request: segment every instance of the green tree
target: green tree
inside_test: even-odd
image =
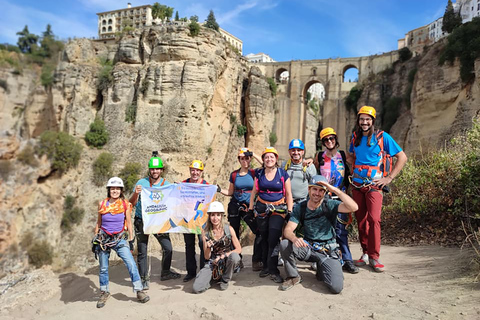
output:
[[[199,19],[197,15],[194,15],[190,17],[190,21],[193,22],[198,22],[199,20]]]
[[[51,167],[55,170],[59,170],[60,172],[64,172],[73,167],[77,166],[82,152],[82,147],[75,139],[67,133],[63,132],[46,131],[41,134],[39,143],[36,152],[40,155],[47,155],[47,156],[51,162]]]
[[[175,21],[179,21],[180,20],[178,11],[176,11],[175,17]]]
[[[401,62],[404,62],[410,59],[413,55],[411,51],[408,47],[404,47],[398,51],[399,55],[399,58]]]
[[[140,163],[134,162],[129,162],[125,164],[124,168],[120,171],[119,176],[124,182],[124,186],[125,186],[124,190],[127,192],[131,192],[136,183],[139,179],[140,171],[141,173],[142,166]]]
[[[443,18],[442,31],[444,31],[448,33],[451,33],[454,29],[462,24],[462,19],[459,12],[456,13],[454,10],[453,5],[451,0],[448,0],[448,1]]]
[[[159,4],[161,3],[155,2],[152,7],[152,18],[154,19],[158,18],[163,21],[166,17],[169,21],[171,17],[172,17],[174,8],[164,5]]]
[[[205,25],[205,27],[213,29],[217,31],[219,31],[219,26],[217,22],[216,21],[215,16],[213,10],[210,10],[209,16],[208,14]]]
[[[88,145],[99,148],[106,144],[108,141],[109,135],[106,129],[104,121],[97,117],[98,118],[95,118],[94,122],[90,124],[90,130],[86,133],[85,137],[85,141],[86,141]]]
[[[106,152],[102,152],[98,157],[92,164],[93,172],[93,182],[98,186],[102,186],[108,178],[113,175],[112,167],[114,160],[113,154]]]
[[[38,36],[29,32],[28,27],[26,24],[24,28],[22,31],[16,33],[19,37],[17,43],[18,46],[23,53],[31,53],[36,49],[38,38]]]
[[[200,31],[200,26],[196,21],[192,21],[188,26],[190,31],[190,36],[194,37],[198,35]]]

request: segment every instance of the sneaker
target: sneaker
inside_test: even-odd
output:
[[[359,260],[355,260],[354,263],[354,265],[358,267],[363,266],[365,266],[367,263],[369,258],[367,254],[365,253],[364,253]]]
[[[261,271],[263,268],[263,263],[261,262],[252,262],[252,271]]]
[[[284,262],[282,258],[280,257],[279,256],[277,266],[283,266],[284,264]]]
[[[137,298],[139,302],[144,303],[148,302],[150,299],[148,295],[142,290],[143,291],[138,291],[137,294]]]
[[[353,261],[347,260],[349,261],[344,261],[343,270],[344,270],[350,273],[355,274],[359,272],[359,268],[358,267],[354,265]]]
[[[369,263],[372,268],[373,268],[375,272],[380,272],[378,273],[384,272],[384,265],[380,263],[381,262],[377,259],[369,259]]]
[[[101,308],[104,307],[106,302],[110,296],[110,293],[105,291],[102,291],[99,299],[96,306],[97,308]]]
[[[161,277],[161,281],[171,280],[173,279],[177,279],[181,277],[182,276],[178,273],[174,272],[170,270],[169,269],[166,273],[162,272]]]
[[[221,281],[220,284],[220,290],[223,291],[224,291],[228,289],[229,284],[226,282]]]
[[[196,277],[195,275],[188,274],[184,277],[183,282],[188,282]]]
[[[283,283],[283,278],[278,274],[273,274],[275,275],[271,275],[270,278],[272,280],[276,283]]]
[[[280,288],[283,292],[284,291],[291,289],[294,285],[301,283],[303,279],[302,280],[301,276],[296,276],[298,277],[291,277],[286,279],[283,283]]]
[[[149,290],[149,280],[142,280],[143,291],[144,290]]]
[[[263,278],[268,276],[269,275],[271,274],[269,273],[268,269],[262,269],[260,273],[259,272],[259,277]]]
[[[316,271],[317,271],[317,262],[312,262],[310,268],[311,270]]]

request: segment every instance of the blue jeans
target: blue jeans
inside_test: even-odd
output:
[[[352,261],[352,256],[349,248],[348,241],[348,230],[346,229],[346,225],[341,223],[337,220],[336,227],[336,240],[339,245],[340,249],[342,253],[342,259],[345,261]],[[340,219],[345,220],[343,221],[348,221],[348,214],[346,213],[339,213],[338,215]]]
[[[143,290],[143,288],[138,271],[137,266],[132,255],[130,251],[129,246],[126,240],[121,240],[111,249],[116,251],[117,255],[122,259],[127,267],[133,286],[134,293],[135,292]],[[108,270],[109,264],[110,250],[102,251],[102,249],[99,253],[99,261],[100,267],[99,274],[100,290],[102,291],[109,292],[109,277]]]

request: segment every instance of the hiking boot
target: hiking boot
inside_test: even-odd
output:
[[[150,299],[148,295],[142,290],[143,291],[137,291],[137,298],[139,302],[144,303],[148,302]]]
[[[149,290],[149,280],[142,280],[143,291],[144,290]]]
[[[344,261],[343,270],[344,270],[350,273],[355,274],[359,272],[359,268],[358,267],[354,265],[353,261],[347,260],[349,261]]]
[[[369,258],[367,254],[365,252],[361,257],[360,259],[354,261],[354,265],[358,267],[363,266],[365,266],[367,263]]]
[[[268,276],[269,275],[271,274],[269,273],[268,269],[262,269],[260,273],[259,272],[259,277],[263,278]]]
[[[278,274],[274,274],[270,276],[270,279],[274,281],[276,283],[283,283],[283,278]]]
[[[252,271],[261,271],[263,268],[263,263],[261,262],[252,262]]]
[[[173,279],[177,279],[181,277],[182,276],[178,273],[174,272],[170,270],[169,270],[165,272],[162,272],[161,277],[161,281],[171,280]]]
[[[294,285],[301,283],[303,279],[302,280],[301,276],[296,276],[298,277],[290,277],[286,279],[283,283],[280,288],[283,292],[284,291],[291,289]]]
[[[183,282],[188,282],[196,277],[195,275],[188,274],[184,277]]]
[[[224,291],[228,289],[229,284],[226,282],[221,281],[220,284],[220,290],[223,291]]]
[[[106,302],[110,296],[110,293],[105,291],[102,291],[99,299],[96,306],[97,308],[101,308],[104,307]]]
[[[380,272],[378,273],[384,272],[384,265],[380,263],[381,262],[377,259],[369,259],[369,263],[371,267],[372,267],[375,272]]]

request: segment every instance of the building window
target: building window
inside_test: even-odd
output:
[[[112,19],[109,19],[108,22],[108,24],[112,24]]]
[[[108,28],[109,33],[110,32],[112,31],[112,27],[110,25]]]
[[[106,28],[104,27],[102,27],[102,32],[106,32]]]
[[[102,23],[104,25],[106,25],[106,20],[103,20]]]

